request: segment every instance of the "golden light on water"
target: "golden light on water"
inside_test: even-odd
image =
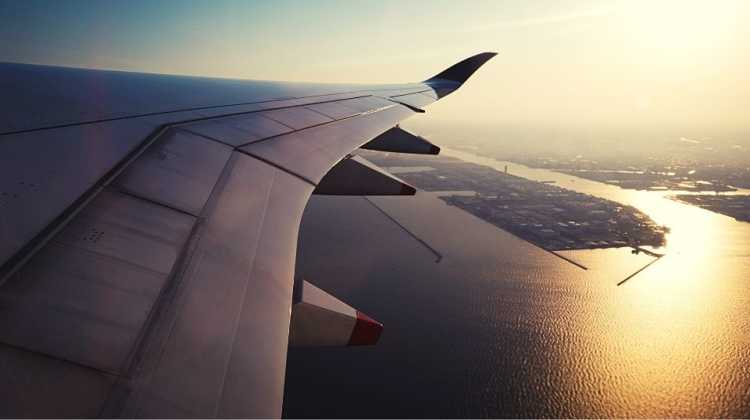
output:
[[[750,273],[750,224],[669,199],[669,193],[625,190],[604,184],[506,162],[501,162],[447,149],[445,154],[501,169],[508,163],[511,173],[536,180],[554,179],[559,186],[633,205],[670,229],[665,246],[654,251],[666,255],[620,286],[616,283],[654,259],[643,254],[634,255],[627,249],[579,251],[565,251],[565,255],[589,266],[587,271],[571,268],[571,282],[582,295],[573,314],[566,317],[567,324],[560,326],[574,333],[574,343],[556,349],[556,369],[562,371],[568,398],[575,403],[577,416],[702,416],[713,417],[732,414],[731,408],[747,397],[748,386],[741,385],[749,369],[743,362],[750,357],[748,342],[750,333],[746,322]]]
[[[596,362],[599,370],[611,378],[612,389],[596,402],[606,407],[617,407],[635,415],[717,415],[721,407],[726,406],[726,398],[740,397],[732,383],[743,369],[741,352],[747,353],[747,329],[736,321],[748,303],[739,291],[746,290],[746,279],[750,278],[747,265],[735,265],[736,259],[726,250],[736,247],[747,249],[750,239],[750,226],[710,212],[670,200],[657,193],[645,192],[623,192],[635,199],[631,203],[671,229],[666,247],[661,250],[666,255],[631,280],[612,291],[610,298],[595,311],[596,316],[590,322],[607,329],[607,334],[590,336],[601,339],[589,345],[603,348]],[[591,274],[598,282],[607,269]]]

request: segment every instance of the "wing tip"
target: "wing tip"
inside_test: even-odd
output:
[[[427,83],[442,80],[446,80],[456,82],[462,84],[478,70],[483,65],[498,54],[497,52],[483,52],[467,58],[457,63],[431,78],[425,81]]]

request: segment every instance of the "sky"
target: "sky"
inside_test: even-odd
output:
[[[273,80],[374,83],[421,81],[467,56],[484,51],[500,52],[461,91],[430,107],[430,117],[445,123],[479,126],[562,127],[576,134],[594,130],[668,129],[686,136],[748,133],[747,111],[750,107],[750,0],[728,0],[474,1],[286,1],[260,2],[225,0],[202,1],[0,1],[0,61],[20,62],[165,73]]]

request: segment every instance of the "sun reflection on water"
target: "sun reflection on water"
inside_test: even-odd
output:
[[[574,372],[566,380],[583,415],[640,416],[746,416],[750,385],[749,374],[745,361],[750,360],[750,328],[747,317],[750,300],[750,224],[669,199],[670,192],[633,191],[557,173],[489,159],[451,150],[445,154],[500,169],[509,164],[512,173],[531,179],[544,180],[554,179],[559,186],[632,205],[647,214],[658,223],[670,228],[665,246],[656,250],[666,255],[622,286],[615,286],[630,252],[611,252],[609,257],[598,258],[589,271],[575,276],[585,277],[585,288],[596,289],[596,298],[587,300],[569,328],[578,332],[580,342],[566,349],[559,349],[559,368]]]
[[[612,300],[610,318],[618,318],[617,327],[604,336],[609,345],[621,345],[621,353],[601,362],[619,370],[621,375],[633,380],[619,388],[621,393],[631,394],[631,401],[648,402],[657,397],[661,404],[667,394],[675,403],[666,414],[703,412],[707,415],[715,415],[721,406],[721,395],[731,391],[726,385],[734,380],[733,370],[741,359],[735,352],[747,340],[742,329],[737,330],[732,322],[743,308],[738,299],[737,288],[747,292],[743,280],[749,276],[725,252],[728,247],[746,247],[747,243],[726,243],[727,239],[738,236],[726,232],[739,229],[747,231],[747,227],[726,217],[670,200],[659,194],[639,192],[632,204],[671,229],[665,249],[666,256],[643,272],[638,279],[617,291],[617,298]]]

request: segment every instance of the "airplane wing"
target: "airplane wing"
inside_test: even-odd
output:
[[[293,275],[300,218],[310,194],[413,194],[415,189],[351,153],[358,148],[434,154],[440,149],[396,126],[399,122],[460,87],[494,52],[470,57],[425,82],[382,86],[301,84],[217,79],[64,68],[8,63],[0,64],[0,332],[0,417],[280,417],[287,348],[291,345],[369,344],[377,340],[380,324]]]

